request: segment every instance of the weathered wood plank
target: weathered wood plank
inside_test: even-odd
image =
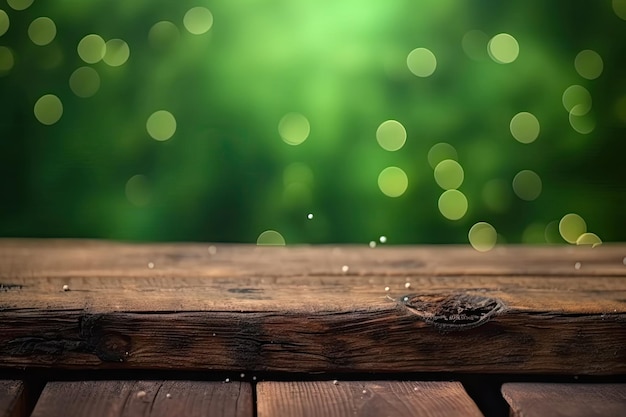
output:
[[[380,246],[373,249],[366,246],[319,246],[261,247],[250,245],[212,244],[172,244],[156,243],[140,245],[105,241],[81,240],[50,240],[0,239],[0,279],[41,276],[45,277],[136,276],[224,277],[229,278],[240,276],[274,277],[299,275],[318,276],[341,274],[343,265],[349,265],[349,275],[377,276],[436,275],[505,275],[610,276],[626,276],[626,247],[622,245],[606,244],[593,249],[581,246],[500,246],[486,253],[479,253],[467,245],[413,246]],[[153,270],[148,268],[150,261],[154,266]]]
[[[20,381],[4,380],[0,380],[0,417],[21,417],[25,411],[24,400],[24,384]]]
[[[145,313],[118,313],[96,314],[79,311],[15,311],[2,313],[0,325],[0,359],[5,366],[33,366],[63,368],[197,369],[311,372],[413,372],[552,373],[590,375],[622,374],[626,372],[626,340],[623,314],[600,316],[566,316],[545,312],[532,313],[512,312],[494,318],[479,327],[462,331],[443,332],[404,309],[392,307],[386,310],[362,310],[339,312],[295,313],[291,312],[245,313],[195,312],[163,314]]]
[[[626,413],[626,384],[564,384],[542,383],[507,383],[502,386],[503,395],[511,407],[511,417],[623,417]]]
[[[575,309],[579,312],[611,312],[624,306],[626,295],[626,269],[622,255],[626,255],[626,245],[602,246],[594,249],[578,247],[500,247],[489,253],[479,253],[467,247],[389,247],[372,249],[365,247],[313,247],[273,248],[237,245],[218,246],[213,256],[204,244],[134,245],[95,241],[55,240],[22,240],[0,239],[0,308],[18,307],[64,309],[86,308],[107,311],[201,311],[218,309],[222,311],[293,309],[342,309],[364,305],[379,306],[388,304],[387,294],[394,298],[413,292],[468,290],[499,292],[509,306],[542,307],[548,302],[554,311]],[[583,265],[579,270],[574,267],[577,261]],[[405,289],[405,282],[411,282],[411,288]],[[567,297],[554,296],[567,292]],[[349,267],[344,273],[341,266]]]
[[[257,385],[257,417],[275,417],[279,416],[302,417],[384,416],[407,417],[413,416],[434,417],[477,417],[483,415],[458,382],[402,382],[388,381],[346,382],[318,381],[316,382],[262,382]]]
[[[626,280],[622,254],[626,254],[626,246],[602,246],[598,248],[545,248],[551,259],[535,248],[505,247],[484,255],[467,248],[402,247],[398,248],[260,248],[244,246],[218,246],[216,254],[209,254],[208,245],[132,245],[101,242],[2,240],[0,255],[0,362],[9,367],[30,366],[71,368],[196,369],[309,372],[334,371],[356,372],[439,371],[494,373],[551,373],[600,375],[626,373]],[[540,264],[547,275],[531,275],[519,263],[521,258],[531,268]],[[448,265],[456,265],[458,275],[443,274]],[[590,268],[569,268],[577,258]],[[340,269],[345,259],[351,259],[347,273]],[[565,276],[557,273],[567,265],[570,271]]]
[[[124,416],[159,417],[182,416],[188,417],[214,415],[229,417],[253,417],[252,391],[249,384],[236,382],[226,384],[218,382],[172,381],[77,381],[75,382],[50,382],[45,387],[31,417],[105,417]]]

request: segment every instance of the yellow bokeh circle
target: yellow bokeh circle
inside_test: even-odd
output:
[[[540,134],[540,125],[538,120],[532,113],[526,112],[520,112],[513,117],[510,123],[510,132],[515,139],[521,143],[528,144],[534,142]]]
[[[448,190],[443,192],[438,201],[438,207],[441,214],[449,220],[459,220],[466,215],[468,208],[468,203],[467,199],[463,193],[457,190]]]
[[[587,225],[583,218],[577,214],[573,213],[569,213],[562,217],[559,223],[559,231],[564,240],[572,244],[576,243],[580,236],[584,234],[587,230]]]
[[[50,94],[46,94],[38,99],[34,106],[34,114],[39,122],[45,125],[53,125],[60,119],[63,113],[63,106],[61,100],[56,95]]]
[[[409,53],[407,57],[407,65],[411,73],[419,77],[427,77],[432,75],[436,69],[437,65],[437,60],[434,54],[428,48],[416,48]]]
[[[495,247],[497,240],[497,233],[495,229],[491,224],[484,222],[478,222],[471,227],[468,234],[469,242],[473,248],[480,252],[487,252]]]
[[[408,187],[408,178],[405,172],[401,169],[394,166],[390,166],[381,171],[378,177],[378,185],[381,192],[390,197],[399,197],[404,194]]]
[[[516,39],[511,35],[507,33],[501,33],[494,36],[488,43],[488,48],[489,56],[496,62],[502,64],[508,64],[514,62],[517,58],[519,54],[519,45]]]
[[[158,141],[165,141],[171,138],[176,131],[177,125],[175,117],[168,111],[162,109],[151,114],[146,123],[146,128],[149,135],[154,139]]]
[[[274,230],[266,230],[259,235],[257,239],[257,245],[264,246],[284,246],[286,243],[284,237],[278,232]]]
[[[301,114],[297,113],[288,113],[279,121],[278,128],[279,133],[284,142],[290,145],[299,145],[307,139],[310,133],[310,124],[307,118]]]
[[[406,142],[407,136],[406,130],[402,124],[395,120],[387,120],[379,126],[376,132],[376,137],[379,144],[382,148],[388,151],[396,151],[402,148]]]

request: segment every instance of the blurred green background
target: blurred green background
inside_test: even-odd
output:
[[[238,1],[2,0],[0,10],[0,236],[110,238],[114,239],[255,242],[264,231],[275,230],[288,243],[374,242],[384,235],[388,243],[467,243],[470,227],[485,221],[497,230],[499,243],[572,243],[583,230],[596,233],[603,241],[626,241],[625,212],[626,204],[626,0],[580,1],[472,1],[242,0]],[[569,213],[577,214],[573,240],[560,222]]]

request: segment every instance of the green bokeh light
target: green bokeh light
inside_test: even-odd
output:
[[[582,231],[557,228],[565,213],[578,212],[601,241],[626,240],[623,219],[626,142],[626,83],[622,74],[624,53],[615,40],[626,36],[626,2],[496,2],[483,0],[469,4],[451,0],[368,2],[287,1],[195,2],[54,1],[8,0],[0,11],[0,184],[6,192],[0,207],[0,236],[72,236],[149,240],[185,240],[257,242],[263,231],[273,231],[289,243],[367,242],[382,234],[394,243],[469,243],[471,225],[489,223],[476,232],[489,238],[483,249],[503,239],[511,243],[577,243]],[[593,236],[585,235],[581,242],[593,245]]]
[[[34,44],[39,46],[43,46],[48,44],[52,42],[55,37],[57,32],[55,23],[51,19],[47,17],[39,17],[32,21],[28,28],[28,33],[29,37]]]

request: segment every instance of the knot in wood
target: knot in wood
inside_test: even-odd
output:
[[[505,309],[503,302],[494,298],[475,295],[463,294],[415,294],[403,296],[399,300],[412,312],[416,314],[425,322],[443,331],[460,331],[477,327],[485,323],[492,317]]]

